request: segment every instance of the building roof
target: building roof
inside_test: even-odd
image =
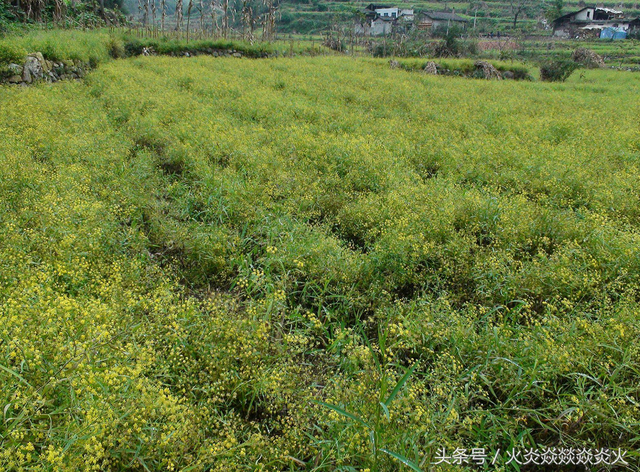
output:
[[[383,9],[392,8],[392,6],[388,5],[374,4],[372,3],[365,7],[365,11],[366,10],[374,11],[378,9]]]
[[[434,20],[445,21],[451,21],[466,22],[469,21],[459,16],[452,12],[424,12],[423,15],[428,17]]]
[[[622,14],[623,12],[624,11],[616,10],[612,9],[603,7],[598,7],[594,10],[602,11],[613,14]]]
[[[585,7],[581,9],[573,12],[571,12],[566,14],[559,17],[554,20],[554,23],[566,21],[572,19],[572,17],[583,11],[591,9],[613,15],[620,15],[624,12],[608,8],[600,7]],[[593,21],[592,19],[588,21]]]

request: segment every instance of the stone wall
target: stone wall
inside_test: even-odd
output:
[[[58,62],[46,60],[41,53],[37,52],[28,55],[23,64],[18,64],[14,63],[0,67],[0,82],[5,83],[14,84],[29,85],[38,82],[55,82],[59,80],[83,78],[90,67],[89,64],[77,60],[75,61],[67,60]]]
[[[91,68],[90,64],[78,60],[54,61],[46,60],[39,51],[28,55],[22,64],[14,63],[0,67],[0,84],[30,85],[39,82],[56,82],[60,80],[83,78]],[[185,56],[208,55],[216,57],[248,57],[240,51],[234,50],[227,50],[208,48],[210,49],[171,52],[167,55],[174,56]],[[148,56],[157,54],[153,49],[144,47],[138,54]],[[278,52],[270,54],[265,53],[259,56],[247,56],[254,58],[258,57],[265,58],[278,56]]]

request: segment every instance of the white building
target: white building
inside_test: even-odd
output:
[[[395,17],[383,17],[381,16],[374,19],[371,23],[369,34],[373,36],[377,36],[391,34],[395,21]]]
[[[555,36],[563,38],[588,37],[593,36],[597,37],[601,31],[607,28],[614,28],[625,32],[629,30],[632,20],[625,19],[622,11],[600,7],[585,7],[580,10],[566,14],[554,20],[553,24]]]
[[[400,24],[405,29],[408,24],[413,22],[414,17],[414,13],[413,9],[401,9],[397,7],[386,5],[369,4],[364,10],[364,20],[359,22],[355,26],[355,34],[376,36],[390,34],[396,26]]]
[[[396,7],[383,7],[381,8],[377,8],[376,7],[375,12],[378,16],[388,18],[395,18],[399,17],[400,9]]]

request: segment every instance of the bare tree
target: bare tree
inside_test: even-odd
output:
[[[25,11],[27,15],[27,17],[35,21],[40,21],[45,6],[44,4],[44,0],[28,0],[24,3],[26,3],[26,7]]]
[[[203,0],[199,0],[199,4],[200,22],[200,28],[201,36],[204,32],[205,27],[205,23],[204,19],[205,17],[204,6],[204,2]]]
[[[152,31],[155,36],[156,30],[156,14],[157,10],[156,5],[156,0],[151,0],[152,21]]]
[[[163,34],[165,30],[166,10],[166,0],[161,0],[161,11],[162,9],[161,16],[161,28]]]
[[[55,23],[61,21],[64,15],[65,8],[65,4],[63,0],[55,0],[54,10],[53,15],[53,19]],[[103,18],[104,16],[104,0],[101,0],[100,4],[101,6],[101,10],[100,12]]]
[[[150,0],[145,0],[144,3],[144,18],[143,23],[145,27],[147,27],[149,20]]]
[[[176,28],[175,26],[176,31],[180,31],[182,27],[183,21],[183,0],[177,0],[176,5]]]
[[[513,27],[515,29],[517,25],[517,21],[520,15],[526,11],[532,4],[532,0],[510,0],[510,8],[511,12],[514,16]]]
[[[242,9],[241,14],[243,29],[242,34],[243,40],[251,42],[253,41],[253,26],[254,22],[253,15],[253,9],[250,0],[243,0],[242,5]]]
[[[275,19],[277,6],[274,0],[263,0],[264,4],[266,7],[266,11],[263,18],[263,41],[272,41],[275,28]]]
[[[193,5],[193,0],[189,0],[189,2],[187,12],[187,21],[186,38],[187,42],[189,41],[190,25],[190,21],[191,13]]]
[[[216,37],[217,28],[216,7],[216,0],[211,0],[210,4],[211,10],[211,16],[212,26],[211,28],[212,36]]]
[[[226,40],[228,36],[229,20],[229,0],[222,0],[223,18],[222,31],[223,29],[223,36]]]

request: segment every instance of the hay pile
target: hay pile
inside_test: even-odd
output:
[[[437,66],[435,62],[431,61],[429,61],[423,70],[424,73],[433,75],[437,75],[438,73]]]
[[[602,57],[593,51],[585,48],[578,48],[573,52],[572,56],[572,60],[578,63],[587,68],[601,68],[606,66]]]
[[[494,79],[498,80],[502,80],[502,76],[500,73],[493,65],[486,61],[475,61],[474,65],[476,69],[476,74],[481,77],[488,80]]]

